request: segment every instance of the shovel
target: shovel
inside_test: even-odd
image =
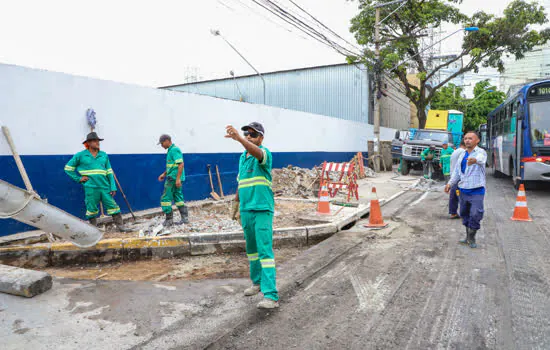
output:
[[[211,166],[209,163],[207,166],[208,170],[209,178],[212,192],[210,194],[216,201],[221,200],[220,196],[216,193],[214,188],[212,175],[211,170]]]

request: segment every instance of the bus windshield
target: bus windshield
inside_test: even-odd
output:
[[[418,140],[431,141],[444,142],[448,142],[448,134],[446,133],[437,132],[423,131],[418,131],[413,139]]]
[[[550,101],[545,101],[541,102],[535,102],[530,104],[530,115],[532,146],[535,147],[550,147]]]

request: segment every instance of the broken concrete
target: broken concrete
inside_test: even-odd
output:
[[[19,268],[5,265],[0,265],[0,292],[10,294],[31,298],[52,288],[52,278],[48,273]]]

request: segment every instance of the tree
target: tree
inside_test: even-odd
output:
[[[462,95],[463,91],[463,87],[456,86],[455,84],[448,84],[447,86],[443,87],[438,91],[437,91],[432,100],[430,105],[431,109],[444,110],[451,110],[451,109],[463,111],[467,101]]]
[[[482,124],[487,123],[487,115],[498,106],[503,103],[506,97],[505,93],[497,90],[495,86],[491,86],[488,80],[477,82],[474,88],[474,97],[465,107],[462,111],[464,112],[464,131],[475,130]]]
[[[405,3],[386,6],[381,8],[381,18],[387,17],[380,29],[381,37],[380,61],[376,62],[373,48],[375,28],[375,8],[372,6],[380,0],[358,0],[360,13],[352,19],[350,30],[355,36],[359,44],[365,47],[362,57],[348,57],[349,62],[363,62],[381,79],[382,75],[397,78],[405,94],[417,108],[421,128],[425,126],[426,118],[426,108],[434,98],[438,90],[458,76],[470,71],[478,72],[480,67],[493,67],[504,73],[503,55],[513,55],[517,59],[523,58],[525,53],[540,45],[545,44],[550,38],[550,28],[538,31],[531,26],[544,24],[548,22],[543,6],[521,0],[515,0],[508,5],[501,18],[479,11],[470,17],[460,11],[458,7],[462,0],[409,0]],[[423,54],[421,39],[428,27],[439,28],[444,22],[466,27],[473,26],[480,28],[479,32],[472,32],[464,37],[461,52],[432,68],[430,58]],[[435,75],[455,62],[464,62],[461,68],[440,81],[433,81]],[[419,86],[412,85],[406,75],[415,73],[419,80]]]

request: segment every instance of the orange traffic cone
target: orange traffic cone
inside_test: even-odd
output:
[[[524,185],[520,184],[513,215],[511,219],[517,221],[533,221],[529,216],[526,198],[525,189]]]
[[[329,195],[326,183],[321,184],[321,189],[320,191],[317,212],[319,214],[327,215],[328,213],[330,216],[330,208]]]
[[[369,220],[369,224],[364,226],[368,228],[383,228],[389,225],[384,223],[382,215],[381,210],[380,204],[378,199],[375,187],[372,187],[372,194],[374,198],[371,198]]]

